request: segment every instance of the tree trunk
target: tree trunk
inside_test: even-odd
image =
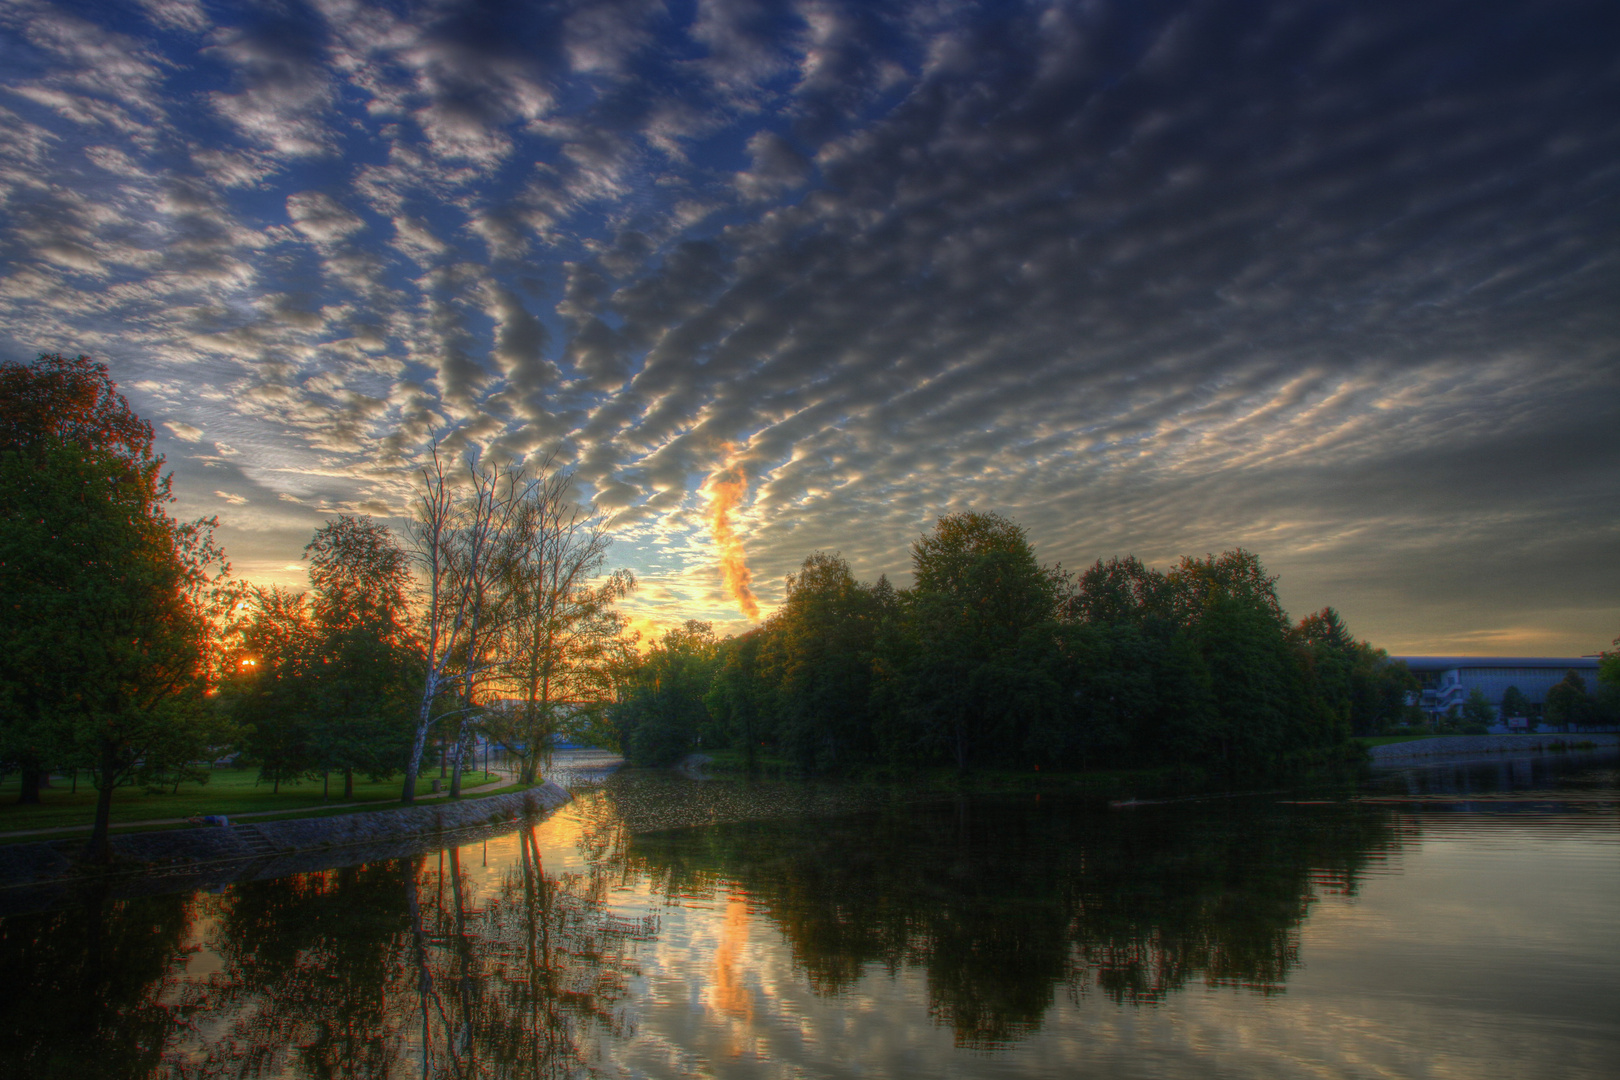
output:
[[[111,859],[109,828],[111,807],[114,788],[119,777],[116,747],[106,743],[102,749],[97,787],[98,795],[92,833],[86,849],[86,859],[103,864]]]
[[[37,763],[24,761],[20,769],[20,791],[17,804],[38,804],[41,800],[40,790],[42,786],[43,776],[43,771]]]
[[[423,697],[419,706],[415,732],[403,782],[401,801],[406,804],[414,803],[416,783],[421,767],[428,729],[431,723],[432,704],[438,692],[439,682],[436,672],[430,670],[425,683]]]
[[[448,798],[453,799],[459,799],[461,792],[461,784],[466,747],[468,741],[467,722],[463,720],[461,730],[458,734],[451,760],[451,772]]]

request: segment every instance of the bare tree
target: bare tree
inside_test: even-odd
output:
[[[547,762],[553,740],[571,714],[606,702],[609,697],[603,671],[611,642],[623,634],[626,622],[613,606],[635,587],[634,577],[625,569],[600,578],[611,541],[602,519],[570,499],[572,475],[553,471],[528,490],[517,515],[505,568],[506,617],[501,624],[502,685],[511,698],[485,717],[485,732],[520,761],[520,780],[533,783],[542,762]]]
[[[475,685],[489,668],[488,642],[493,639],[491,622],[498,616],[503,563],[520,510],[536,484],[520,466],[481,462],[475,453],[467,456],[465,484],[458,486],[436,443],[429,462],[422,467],[423,485],[415,501],[409,544],[422,574],[423,606],[421,631],[425,678],[402,794],[402,802],[414,802],[416,780],[427,735],[435,719],[435,705],[446,693],[461,699],[460,720],[455,745],[456,772],[451,794],[458,794],[462,753],[471,729]]]

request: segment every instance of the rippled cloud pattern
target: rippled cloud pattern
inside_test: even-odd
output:
[[[1361,633],[1396,651],[1592,653],[1620,629],[1620,12],[1607,3],[795,2],[603,0],[567,4],[145,1],[114,5],[12,0],[0,7],[0,343],[9,360],[53,350],[102,357],[159,431],[189,512],[220,514],[239,569],[262,580],[299,577],[296,554],[324,513],[401,513],[413,461],[431,437],[507,455],[561,450],[583,498],[618,516],[618,558],[639,570],[643,615],[747,625],[724,584],[704,482],[722,469],[750,479],[730,517],[766,611],[805,554],[838,548],[862,577],[907,577],[906,545],[945,511],[997,510],[1027,526],[1042,558],[1072,566],[1131,552],[1152,563],[1243,544],[1265,557],[1296,614],[1333,602]]]

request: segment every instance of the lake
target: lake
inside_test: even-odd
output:
[[[536,825],[442,852],[199,892],[116,900],[90,893],[62,908],[0,919],[0,1076],[138,1076],[1157,1077],[1605,1077],[1620,1075],[1620,783],[1616,755],[1569,753],[1390,771],[1332,790],[1275,791],[1111,807],[1053,796],[947,797],[785,782],[692,781],[665,773],[618,771],[595,783],[582,766],[577,801]]]

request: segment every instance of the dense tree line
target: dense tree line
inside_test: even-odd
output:
[[[1261,769],[1333,756],[1354,733],[1369,734],[1402,717],[1414,683],[1406,669],[1351,633],[1331,607],[1293,623],[1279,605],[1274,579],[1247,550],[1184,560],[1166,572],[1129,558],[1100,561],[1078,576],[1039,563],[1022,528],[995,514],[958,513],[912,544],[912,587],[859,583],[840,556],[816,553],[787,582],[785,603],[761,628],[718,642],[707,624],[692,622],[665,634],[638,662],[613,713],[614,730],[625,752],[641,763],[665,763],[697,748],[737,747],[752,761],[762,749],[812,772],[944,764],[958,767],[1071,768],[1189,763],[1225,771]]]

